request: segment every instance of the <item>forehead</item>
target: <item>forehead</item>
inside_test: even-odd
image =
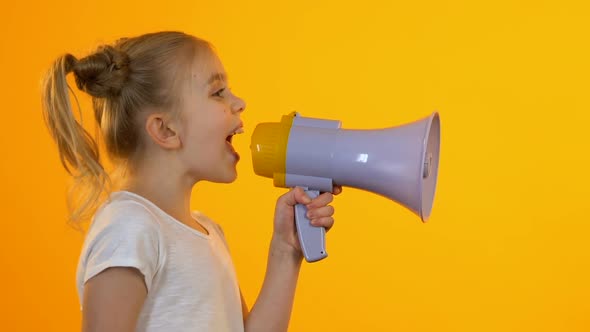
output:
[[[204,50],[197,53],[193,62],[192,71],[192,80],[194,84],[200,87],[206,87],[219,81],[223,82],[227,82],[227,75],[219,57],[211,50]]]

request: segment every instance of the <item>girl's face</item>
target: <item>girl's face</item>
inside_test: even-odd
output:
[[[240,157],[231,144],[233,134],[243,133],[243,125],[240,117],[245,108],[245,102],[233,94],[228,86],[227,76],[220,60],[210,49],[198,56],[191,69],[191,75],[182,87],[181,126],[180,138],[182,143],[182,147],[179,153],[191,181],[208,180],[208,181],[228,183],[234,181],[237,176],[236,166]]]

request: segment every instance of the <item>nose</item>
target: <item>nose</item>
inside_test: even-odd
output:
[[[236,96],[235,99],[235,100],[232,106],[232,112],[235,113],[240,113],[244,111],[246,106],[246,104],[244,100]]]

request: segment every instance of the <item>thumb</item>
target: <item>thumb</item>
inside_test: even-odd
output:
[[[311,199],[304,191],[301,187],[296,187],[291,190],[279,198],[279,202],[286,205],[290,206],[294,206],[297,204],[307,204],[311,203]]]

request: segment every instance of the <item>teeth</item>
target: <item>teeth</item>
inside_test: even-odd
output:
[[[231,135],[241,134],[244,133],[244,129],[242,128],[237,129],[235,132],[234,131]]]

